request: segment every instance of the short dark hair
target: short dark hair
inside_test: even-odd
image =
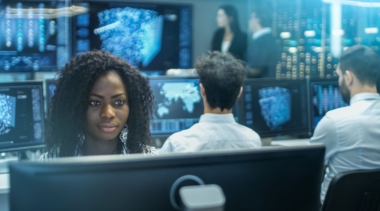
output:
[[[230,27],[232,31],[232,32],[236,33],[240,33],[241,31],[239,24],[238,13],[235,7],[231,5],[227,4],[219,6],[219,9],[222,9],[228,17],[232,18],[232,22],[230,23]]]
[[[351,47],[344,51],[340,58],[339,65],[340,69],[344,74],[346,70],[351,70],[362,84],[366,84],[370,86],[376,85],[379,76],[380,66],[380,60],[379,56],[375,51],[368,47],[360,45],[355,46]]]
[[[219,107],[222,111],[225,109],[231,109],[233,106],[240,91],[241,86],[242,86],[246,75],[246,71],[241,61],[234,58],[231,54],[227,53],[222,53],[215,51],[207,54],[198,58],[195,67],[199,76],[200,80],[205,90],[207,98],[207,102],[209,103],[210,107],[215,108]]]
[[[129,129],[127,147],[130,153],[140,153],[151,144],[150,127],[150,122],[153,106],[153,95],[148,82],[140,73],[139,71],[122,59],[102,51],[94,50],[82,54],[71,59],[58,73],[58,78],[56,82],[57,87],[52,98],[48,118],[46,133],[46,142],[48,151],[53,150],[59,147],[59,157],[75,156],[75,148],[78,143],[78,135],[85,129],[86,119],[86,113],[88,106],[88,97],[97,79],[113,71],[120,76],[126,88],[130,110],[129,116],[126,123]]]
[[[273,21],[272,15],[272,11],[267,8],[264,7],[260,8],[254,8],[251,12],[251,14],[255,12],[256,18],[260,20],[260,23],[261,27],[272,27],[272,19]]]

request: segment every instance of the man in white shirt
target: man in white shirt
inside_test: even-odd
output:
[[[258,8],[251,11],[251,16],[249,22],[249,29],[252,33],[252,37],[249,42],[247,50],[247,58],[246,58],[248,66],[250,67],[248,71],[248,77],[276,78],[276,66],[280,59],[280,51],[272,34],[271,28],[272,24],[272,13],[264,8]]]
[[[200,118],[199,122],[188,129],[174,134],[169,137],[164,144],[159,153],[180,152],[194,152],[211,150],[228,149],[257,148],[261,146],[261,140],[258,134],[251,129],[237,123],[234,118],[232,112],[232,108],[237,98],[242,92],[242,87],[246,73],[245,69],[241,62],[237,60],[227,53],[222,53],[215,51],[199,58],[196,63],[196,69],[200,79],[200,92],[203,99],[204,109],[204,113]]]
[[[337,173],[351,170],[362,169],[371,169],[380,168],[380,96],[377,92],[376,83],[380,69],[380,60],[378,55],[371,49],[367,47],[358,45],[350,48],[343,52],[337,70],[339,78],[340,91],[343,99],[349,106],[330,111],[325,116],[318,124],[310,141],[312,143],[322,143],[326,145],[325,161],[328,165],[326,171],[325,177],[322,185],[321,198],[322,203],[331,180]]]

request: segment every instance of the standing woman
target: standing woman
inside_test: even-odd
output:
[[[218,10],[216,20],[218,25],[218,29],[214,33],[212,41],[211,51],[229,52],[236,58],[243,59],[246,51],[247,45],[247,37],[246,33],[242,32],[239,25],[238,15],[236,9],[231,5],[221,5]]]
[[[147,80],[137,70],[122,59],[101,51],[90,51],[73,58],[58,74],[57,87],[51,101],[46,132],[46,138],[47,152],[42,155],[41,160],[60,157],[96,155],[125,154],[138,153],[155,154],[155,149],[152,145],[149,126],[153,102],[153,95]]]

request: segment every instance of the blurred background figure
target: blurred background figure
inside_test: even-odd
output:
[[[246,51],[247,43],[247,37],[246,33],[242,32],[240,28],[239,23],[238,16],[236,8],[231,5],[221,5],[218,10],[216,20],[218,25],[218,29],[215,32],[213,36],[211,50],[212,51],[228,52],[232,54],[235,58],[242,59]]]
[[[252,10],[251,15],[249,22],[249,28],[253,35],[250,37],[247,52],[247,63],[250,67],[248,71],[248,77],[261,78],[275,78],[276,70],[276,66],[280,59],[280,52],[276,44],[275,39],[272,35],[271,24],[272,26],[272,13],[268,10],[264,8],[257,8]]]

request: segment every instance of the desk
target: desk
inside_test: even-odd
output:
[[[309,139],[291,139],[289,140],[273,141],[271,141],[271,145],[274,146],[289,146],[287,147],[294,146],[304,146],[309,144]]]

